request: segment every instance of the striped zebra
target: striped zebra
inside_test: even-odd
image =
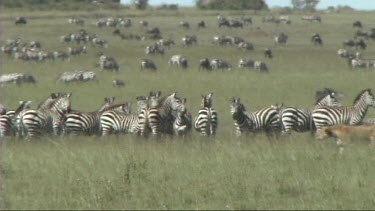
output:
[[[143,96],[137,96],[137,113],[127,114],[114,111],[106,111],[101,114],[100,119],[100,130],[102,136],[106,136],[110,134],[130,133],[140,135],[142,136],[144,131],[140,127],[145,125],[146,116],[146,110],[148,103],[148,98]],[[143,124],[139,123],[142,122]]]
[[[186,98],[184,98],[182,102],[183,106],[181,106],[180,110],[177,111],[176,119],[174,120],[173,125],[174,134],[178,136],[185,136],[192,126],[192,118],[190,112],[188,112],[185,105],[186,103]]]
[[[198,113],[194,121],[194,126],[195,130],[199,132],[203,136],[211,136],[216,134],[216,130],[218,125],[218,115],[216,111],[212,107],[212,97],[213,93],[210,93],[206,95],[202,95],[201,108],[198,112]]]
[[[304,20],[312,22],[317,22],[321,23],[321,17],[319,16],[313,15],[311,16],[305,15],[303,16],[302,16],[301,20]]]
[[[295,107],[284,107],[281,113],[281,119],[282,133],[286,134],[291,132],[293,130],[297,132],[305,132],[311,129],[312,125],[311,124],[312,112],[313,110],[322,106],[338,107],[342,105],[336,100],[335,95],[335,91],[324,96],[317,100],[314,108],[310,109],[303,109]]]
[[[16,135],[17,131],[16,122],[16,116],[22,111],[30,108],[31,101],[20,101],[19,104],[20,104],[17,109],[13,110],[9,110],[7,111],[4,109],[2,109],[2,111],[0,115],[0,138],[6,136],[12,136]]]
[[[0,82],[1,86],[8,83],[13,83],[18,85],[24,83],[31,83],[35,84],[36,82],[36,80],[34,76],[30,74],[20,73],[13,73],[9,74],[5,74],[0,76]]]
[[[28,109],[21,112],[17,117],[17,125],[19,132],[21,136],[25,135],[29,138],[35,137],[42,134],[42,132],[52,132],[56,135],[59,135],[62,131],[62,122],[64,115],[70,111],[70,101],[71,93],[66,94],[62,93],[57,94],[53,93],[49,98],[39,105],[37,109]]]
[[[188,62],[187,58],[181,55],[173,55],[168,62],[169,67],[170,66],[173,65],[177,65],[179,68],[180,66],[184,69],[186,69],[188,66]]]
[[[244,105],[240,102],[240,98],[232,98],[230,109],[232,117],[235,122],[236,134],[237,136],[241,136],[245,132],[254,132],[265,131],[268,136],[273,132],[277,132],[280,131],[280,119],[279,110],[281,106],[272,106],[268,108],[264,108],[260,110],[248,113]]]
[[[176,112],[180,111],[183,107],[181,99],[177,97],[177,92],[172,93],[172,94],[162,98],[161,95],[161,92],[150,92],[149,106],[147,110],[147,126],[142,126],[148,128],[151,132],[153,136],[157,136],[161,133],[173,134],[173,123],[176,117]]]
[[[128,103],[113,105],[115,97],[111,98],[106,98],[104,103],[97,111],[91,112],[77,112],[79,111],[71,112],[66,115],[64,122],[64,127],[66,134],[77,135],[91,135],[99,133],[100,122],[100,118],[101,114],[107,111],[113,111],[126,114],[130,114],[131,110],[130,109],[130,104]]]
[[[367,112],[369,106],[375,107],[375,98],[370,88],[365,90],[361,91],[355,99],[353,105],[351,106],[333,107],[323,106],[313,110],[312,113],[312,120],[316,130],[318,130],[325,126],[343,124],[353,125],[357,125],[361,123],[364,117]]]

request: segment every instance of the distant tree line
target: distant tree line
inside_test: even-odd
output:
[[[201,9],[222,10],[257,10],[268,9],[267,5],[264,0],[197,0],[196,2],[196,6]]]
[[[98,8],[98,6],[105,8],[117,8],[120,4],[120,0],[0,0],[0,5],[4,8],[16,8],[33,9],[46,10],[50,9],[63,10],[78,10],[93,9]]]

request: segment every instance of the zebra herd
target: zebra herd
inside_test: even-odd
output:
[[[213,93],[202,95],[201,106],[194,120],[186,105],[187,100],[177,96],[177,92],[164,96],[159,92],[151,92],[146,96],[137,96],[136,111],[132,112],[132,103],[114,103],[115,97],[104,98],[104,102],[97,111],[89,112],[76,111],[71,108],[71,93],[53,93],[38,105],[36,109],[30,109],[31,101],[20,101],[19,107],[13,110],[8,110],[4,106],[0,106],[0,136],[14,136],[32,138],[47,134],[51,134],[55,136],[68,135],[92,135],[107,136],[111,134],[132,134],[144,137],[158,137],[162,134],[181,136],[187,136],[193,128],[203,136],[214,136],[217,132],[219,120],[218,112],[213,107]],[[332,89],[325,88],[324,91],[316,91],[316,105],[311,109],[307,109],[279,104],[272,105],[256,111],[247,111],[245,106],[239,97],[233,97],[230,101],[230,113],[234,123],[235,132],[237,136],[249,133],[265,132],[270,137],[275,136],[279,138],[279,134],[289,134],[293,131],[302,132],[319,130],[325,126],[343,124],[351,125],[366,124],[374,124],[374,118],[364,119],[369,107],[375,107],[375,98],[370,88],[361,91],[355,99],[352,106],[342,106],[340,101],[344,95]]]

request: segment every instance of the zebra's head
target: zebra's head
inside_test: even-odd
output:
[[[64,94],[63,94],[57,99],[55,103],[54,103],[52,108],[56,109],[57,110],[61,113],[69,113],[71,110],[71,103],[70,98],[72,94],[73,93],[66,93]]]
[[[155,108],[159,106],[160,102],[161,95],[161,91],[156,92],[152,92],[152,90],[149,95],[149,105],[151,108]]]
[[[147,108],[149,99],[147,98],[149,97],[141,96],[137,96],[136,101],[137,99],[137,112],[139,113],[145,108]]]
[[[354,101],[354,104],[358,105],[356,104],[363,102],[367,105],[373,107],[375,107],[375,98],[373,94],[371,89],[367,89],[365,90],[364,90],[358,95]]]
[[[230,111],[233,117],[234,117],[240,114],[241,113],[245,112],[246,110],[244,106],[240,101],[240,98],[237,98],[233,97],[231,101],[230,107]]]
[[[206,95],[201,95],[202,97],[201,106],[204,107],[211,108],[212,106],[212,97],[213,93],[213,92]]]
[[[41,108],[45,109],[49,109],[54,102],[61,96],[64,94],[62,93],[51,93],[51,94],[47,99],[43,101],[38,105],[37,109]]]
[[[104,104],[100,107],[99,112],[100,112],[109,107],[112,106],[115,100],[115,97],[108,97],[110,98],[105,97],[104,100]]]

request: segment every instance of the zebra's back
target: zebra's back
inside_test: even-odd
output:
[[[202,134],[200,135],[215,135],[218,123],[218,115],[216,111],[212,108],[208,108],[206,107],[199,110],[194,122],[194,128]]]
[[[109,112],[104,112],[100,117],[100,129],[102,133],[102,137],[103,136],[113,133],[117,134],[120,133],[129,133],[138,134],[139,130],[139,115],[137,114],[125,114],[113,111],[107,111]]]

